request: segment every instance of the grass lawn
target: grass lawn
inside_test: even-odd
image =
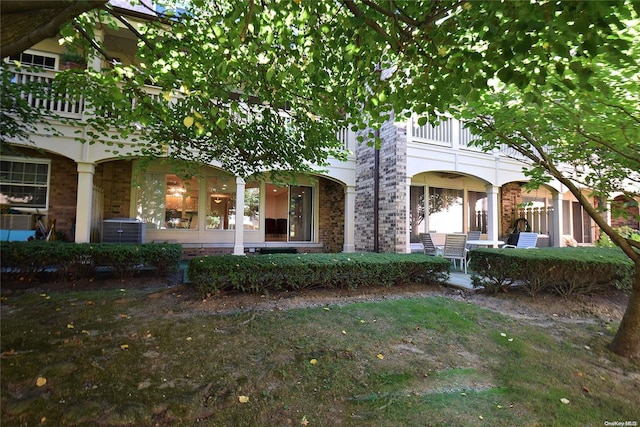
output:
[[[33,292],[18,292],[2,298],[1,379],[2,426],[41,425],[157,426],[176,425],[230,426],[509,426],[602,426],[607,421],[639,421],[640,364],[618,358],[605,349],[617,325],[558,318],[542,323],[504,315],[466,302],[438,296],[268,311],[239,311],[222,315],[192,308],[205,302],[193,301],[193,291],[183,290],[122,289]]]

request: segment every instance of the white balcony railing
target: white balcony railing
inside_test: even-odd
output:
[[[40,109],[45,109],[55,115],[68,118],[81,118],[84,111],[84,102],[82,98],[73,97],[65,93],[55,93],[53,83],[55,72],[50,71],[37,73],[22,71],[13,71],[12,82],[16,84],[22,84],[26,87],[30,85],[37,85],[42,88],[40,93],[33,94],[25,91],[21,93],[22,98],[25,99],[30,107]]]
[[[417,121],[411,120],[410,133],[412,141],[451,147],[454,143],[453,119],[447,119],[440,122],[438,125],[434,126],[428,123],[422,126],[418,125]]]

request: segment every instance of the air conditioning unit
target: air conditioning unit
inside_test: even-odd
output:
[[[34,218],[32,214],[1,214],[1,222],[0,229],[11,230],[30,230],[34,229]]]
[[[145,223],[136,219],[130,218],[115,218],[111,219],[103,220],[102,242],[113,243],[144,243],[145,239]]]

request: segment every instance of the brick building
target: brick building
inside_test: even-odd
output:
[[[83,115],[88,113],[80,103],[69,101],[67,105],[53,105],[57,113],[69,119],[77,119],[75,127],[61,123],[55,136],[39,130],[32,135],[33,144],[12,140],[14,152],[2,157],[2,202],[21,212],[43,214],[56,221],[56,226],[66,240],[78,242],[97,242],[112,238],[104,222],[116,220],[145,230],[132,238],[144,242],[180,242],[187,256],[215,253],[251,254],[263,248],[294,247],[303,252],[354,252],[358,251],[409,252],[421,233],[431,232],[437,240],[446,234],[479,231],[488,239],[506,238],[516,218],[526,218],[534,231],[540,234],[539,245],[562,246],[564,236],[570,236],[580,244],[592,244],[596,235],[592,222],[569,192],[555,181],[533,192],[526,192],[522,185],[527,181],[522,164],[509,152],[484,153],[470,145],[471,135],[459,121],[448,119],[435,126],[428,124],[420,126],[411,119],[387,122],[378,132],[382,142],[377,149],[365,143],[357,143],[353,133],[345,131],[339,133],[346,149],[352,153],[345,162],[333,160],[327,170],[311,176],[301,176],[290,185],[261,180],[242,179],[212,165],[195,165],[199,173],[196,177],[180,176],[160,162],[151,162],[143,172],[138,171],[135,155],[126,159],[109,151],[105,141],[86,146],[74,139],[75,132],[83,129]],[[50,64],[44,72],[14,71],[17,81],[42,78],[52,79],[62,66],[62,51],[56,40],[44,40],[17,57],[23,64]],[[117,30],[103,28],[95,31],[113,49],[134,38],[121,37]],[[117,141],[123,144],[122,155],[133,154],[130,141]],[[96,59],[88,66],[98,70],[105,65]],[[109,55],[120,57],[118,50],[110,50]],[[37,171],[38,179],[31,179],[31,171]]]

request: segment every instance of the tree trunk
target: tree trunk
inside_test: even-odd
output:
[[[623,357],[636,359],[640,358],[640,260],[635,263],[635,273],[634,282],[628,304],[621,323],[615,336],[609,347],[613,352]]]

